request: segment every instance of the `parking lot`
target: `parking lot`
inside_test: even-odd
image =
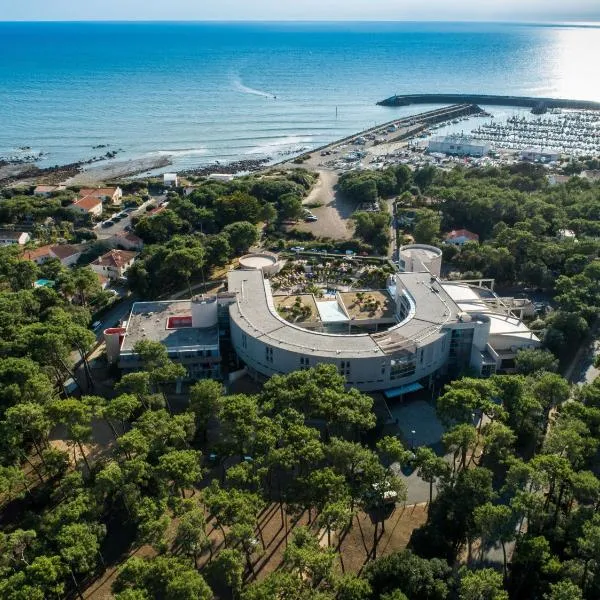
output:
[[[141,216],[146,214],[146,209],[150,206],[156,206],[165,200],[165,196],[155,196],[138,207],[123,208],[119,213],[108,219],[102,221],[94,226],[94,230],[99,240],[110,238],[116,235],[130,230],[131,226],[131,220],[133,216]]]

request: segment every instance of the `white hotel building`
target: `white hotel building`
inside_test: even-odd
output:
[[[482,281],[478,284],[444,282],[438,279],[441,251],[432,247],[412,246],[401,249],[401,257],[410,255],[413,272],[399,273],[391,278],[387,289],[379,292],[390,294],[394,308],[393,322],[378,323],[376,319],[357,320],[351,318],[342,294],[338,293],[330,300],[316,301],[321,321],[300,325],[291,323],[278,314],[270,284],[260,270],[232,271],[228,275],[229,290],[237,298],[230,308],[231,341],[238,357],[244,362],[250,374],[258,378],[264,378],[326,363],[334,364],[346,377],[348,384],[363,391],[389,390],[395,388],[409,389],[412,383],[429,384],[435,375],[458,373],[469,367],[485,377],[498,371],[512,371],[517,350],[540,346],[539,340]],[[338,311],[320,306],[336,302]],[[429,263],[433,272],[426,269]]]
[[[334,292],[323,298],[307,297],[319,313],[309,322],[293,323],[285,319],[279,311],[282,294],[274,294],[262,267],[231,271],[228,276],[228,292],[213,297],[174,302],[136,303],[125,327],[106,330],[108,358],[127,370],[139,367],[133,348],[137,340],[150,339],[164,343],[172,359],[186,365],[190,379],[220,376],[220,331],[229,330],[233,349],[251,376],[258,379],[310,368],[322,363],[334,364],[350,385],[362,391],[382,391],[403,393],[430,385],[434,377],[457,374],[469,368],[483,376],[513,370],[516,353],[521,349],[539,347],[540,341],[512,311],[486,284],[494,284],[489,280],[474,282],[448,282],[440,280],[441,250],[430,246],[415,245],[401,248],[401,266],[407,270],[389,277],[387,289],[364,291],[381,298],[386,311],[360,313],[352,309],[352,298],[356,292]]]

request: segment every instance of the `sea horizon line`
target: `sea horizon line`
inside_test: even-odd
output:
[[[349,24],[374,24],[378,25],[389,24],[397,24],[478,25],[504,25],[517,26],[560,27],[600,28],[600,18],[594,21],[566,20],[531,21],[527,20],[498,20],[458,19],[454,20],[426,19],[325,19],[260,19],[231,20],[215,19],[0,19],[0,24],[162,24],[221,24],[225,25],[262,24],[293,24],[297,25],[308,24],[338,25]]]

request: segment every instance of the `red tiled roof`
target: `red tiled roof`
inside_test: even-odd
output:
[[[111,250],[92,262],[93,265],[112,267],[121,268],[127,264],[139,254],[136,252],[121,250]]]
[[[23,253],[23,259],[30,260],[34,261],[41,258],[48,256],[52,256],[51,250],[52,246],[50,245],[46,245],[32,250],[28,250]]]
[[[72,256],[75,254],[80,254],[81,250],[73,245],[65,244],[55,245],[51,246],[51,251],[55,256],[61,260]]]
[[[98,273],[96,273],[98,280],[101,286],[106,286],[109,282],[110,280],[106,277],[105,276]]]
[[[91,196],[86,196],[74,202],[72,206],[76,206],[82,208],[88,212],[93,209],[97,206],[102,204],[101,200],[95,197]]]
[[[29,260],[34,260],[46,257],[56,257],[60,260],[63,260],[81,252],[81,249],[76,246],[68,244],[57,244],[53,245],[47,245],[31,250],[25,251],[23,254],[24,259]]]
[[[474,241],[479,240],[479,235],[469,231],[465,229],[460,229],[458,230],[454,230],[450,232],[446,235],[446,239],[455,239],[460,237],[464,237]]]

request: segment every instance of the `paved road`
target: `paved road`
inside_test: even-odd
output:
[[[104,228],[101,222],[94,226],[94,230],[99,240],[107,239],[117,234],[123,233],[127,226],[131,225],[131,220],[133,216],[141,216],[146,214],[146,208],[149,206],[156,206],[161,202],[165,200],[165,196],[153,196],[134,211],[127,216],[110,227]]]

